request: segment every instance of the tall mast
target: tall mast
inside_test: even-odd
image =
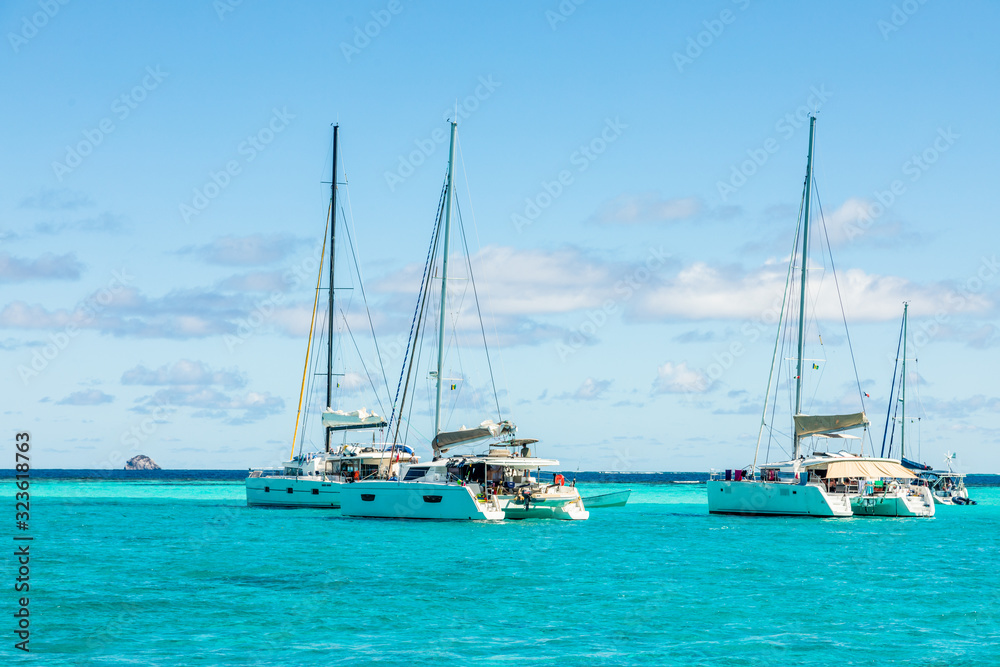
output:
[[[332,409],[333,369],[334,308],[335,291],[334,286],[335,235],[337,212],[337,204],[336,200],[337,188],[338,131],[339,125],[333,124],[333,150],[331,190],[330,233],[329,295],[328,306],[328,346],[326,407]],[[326,452],[330,451],[332,428],[328,426],[326,430],[325,446]]]
[[[804,192],[801,273],[801,285],[799,315],[795,415],[801,414],[801,405],[802,383],[804,348],[804,333],[806,313],[807,266],[808,234],[810,215],[810,203],[814,138],[815,116],[810,116],[809,142]],[[798,459],[801,453],[800,438],[796,432],[794,436],[794,458]]]
[[[906,339],[908,303],[904,301],[903,332],[903,346],[902,367],[901,390],[902,413],[900,453],[901,459],[905,456],[905,404],[906,382]]]
[[[451,128],[449,159],[446,185],[445,218],[442,269],[442,278],[437,360],[436,375],[436,393],[434,434],[436,435],[441,432],[440,424],[442,389],[443,357],[445,342],[446,295],[450,232],[450,221],[452,205],[456,129],[457,123],[452,121]]]

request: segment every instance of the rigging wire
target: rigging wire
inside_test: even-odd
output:
[[[794,274],[794,260],[801,227],[801,222],[796,228],[796,232],[794,236],[792,253],[786,278],[781,307],[779,311],[779,321],[776,334],[775,350],[773,354],[765,396],[765,400],[754,458],[754,462],[752,470],[756,469],[758,454],[763,431],[767,423],[767,405],[776,363],[778,364],[778,374],[780,379],[779,342],[782,338],[783,327],[782,322]],[[774,408],[777,402],[777,382],[775,388],[776,395],[772,408],[772,427],[768,429],[768,444],[765,456],[766,461],[769,457],[771,438],[773,430]],[[801,218],[803,203],[800,202],[799,218]],[[780,348],[784,350],[784,344]]]
[[[461,215],[461,209],[458,205],[460,227],[462,234],[462,239],[465,250],[467,264],[469,272],[470,281],[472,285],[482,336],[490,377],[498,418],[498,423],[503,420],[502,412],[500,406],[490,355],[490,351],[486,336],[482,313],[478,296],[468,244],[464,228],[464,221]]]
[[[820,216],[829,255],[831,270],[840,304],[847,342],[850,353],[858,391],[863,413],[866,411],[863,391],[861,385],[852,343],[847,323],[846,314],[837,276],[824,215],[819,192],[814,180],[813,185],[816,195]],[[865,433],[868,438],[872,453],[874,455],[874,446],[869,428],[865,427]],[[861,443],[861,454],[864,455],[864,439]]]
[[[347,320],[346,316],[342,310],[341,313],[344,317],[344,324],[359,357],[363,369],[375,394],[375,399],[379,405],[379,409],[384,413],[384,409],[376,387],[368,371],[362,355],[358,346],[355,338]]]
[[[397,412],[397,403],[399,416],[396,422],[396,429],[392,442],[398,442],[399,430],[409,385],[415,361],[411,356],[411,343],[415,348],[419,341],[424,310],[427,302],[427,294],[437,250],[440,227],[447,188],[447,179],[441,192],[430,244],[425,262],[425,266],[414,314],[411,325],[399,381],[397,385],[396,395],[393,400],[393,409],[387,426],[390,432]],[[408,434],[413,401],[411,401],[410,411],[407,415],[407,431],[404,436]]]
[[[500,339],[497,327],[497,320],[492,300],[492,296],[485,270],[482,277],[493,326],[495,339],[497,344],[497,354],[500,364],[504,387],[508,397],[510,396],[509,387],[505,365],[500,344]],[[460,141],[460,137],[456,133],[456,138],[459,156],[462,166],[469,202],[470,213],[472,217],[477,246],[482,250],[482,244],[480,239],[472,201],[470,182],[467,173]],[[496,395],[495,385],[493,391]]]
[[[893,412],[896,380],[899,363],[899,357],[903,340],[904,325],[901,321],[899,340],[898,341],[889,399],[889,405],[887,409],[886,421],[880,453],[880,456],[886,456],[886,439],[889,433],[890,420],[890,416]],[[891,441],[890,439],[889,454],[891,457]],[[892,420],[894,426],[895,417],[893,413]]]
[[[319,275],[316,288],[307,349],[304,365],[303,376],[297,410],[295,427],[292,440],[292,457],[294,457],[295,443],[297,437],[300,420],[302,413],[302,403],[305,390],[311,347],[312,335],[314,328],[315,322],[323,270],[323,258],[325,257],[326,235],[329,228],[333,205],[332,200],[328,208],[328,215],[324,230],[323,243],[321,253]]]
[[[383,381],[388,400],[390,389],[375,330],[365,288],[359,260],[359,249],[355,244],[354,238],[356,234],[356,229],[353,234],[351,229],[354,225],[353,212],[349,188],[345,187],[349,216],[345,212],[345,227],[357,277],[372,337],[376,355],[382,375]],[[345,186],[347,181],[347,169],[344,165],[344,174]],[[341,163],[345,162],[342,157]]]

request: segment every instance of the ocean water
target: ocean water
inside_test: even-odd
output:
[[[704,485],[635,484],[627,507],[595,509],[585,522],[528,521],[491,524],[345,519],[335,511],[248,509],[241,480],[34,479],[31,489],[31,654],[14,650],[14,559],[2,558],[3,664],[80,665],[742,665],[1000,664],[1000,606],[996,577],[1000,560],[1000,487],[970,488],[978,507],[939,507],[934,519],[726,517],[708,515]],[[580,483],[584,496],[626,488],[626,484]],[[0,493],[13,514],[13,482],[2,480]]]

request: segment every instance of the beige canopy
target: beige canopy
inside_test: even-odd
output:
[[[897,462],[886,460],[859,459],[857,460],[840,460],[829,463],[825,476],[827,479],[854,478],[879,478],[916,479],[915,475]]]

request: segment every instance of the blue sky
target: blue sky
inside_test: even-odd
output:
[[[580,469],[693,470],[746,465],[753,454],[775,331],[765,317],[781,288],[800,198],[807,139],[805,112],[818,111],[816,177],[875,439],[880,442],[903,301],[910,300],[916,374],[908,414],[920,413],[919,454],[934,464],[953,450],[967,471],[1000,471],[997,366],[998,235],[994,192],[1000,57],[994,38],[1000,8],[988,2],[713,3],[410,3],[137,2],[98,6],[56,1],[3,3],[0,66],[4,87],[0,206],[0,346],[5,426],[33,432],[37,467],[115,467],[139,452],[170,468],[240,468],[277,463],[290,447],[315,275],[313,266],[328,201],[330,123],[339,122],[358,252],[392,387],[401,364],[393,345],[405,339],[447,159],[446,120],[458,104],[463,212],[493,344],[502,406],[524,436],[541,439],[539,452]],[[479,397],[489,381],[474,361],[474,327],[463,319],[467,335],[448,365]],[[831,366],[849,364],[835,302],[816,307]],[[849,406],[851,382],[830,372],[813,407]],[[373,407],[373,399],[345,380],[342,408]],[[479,417],[458,411],[451,426],[470,425]]]

